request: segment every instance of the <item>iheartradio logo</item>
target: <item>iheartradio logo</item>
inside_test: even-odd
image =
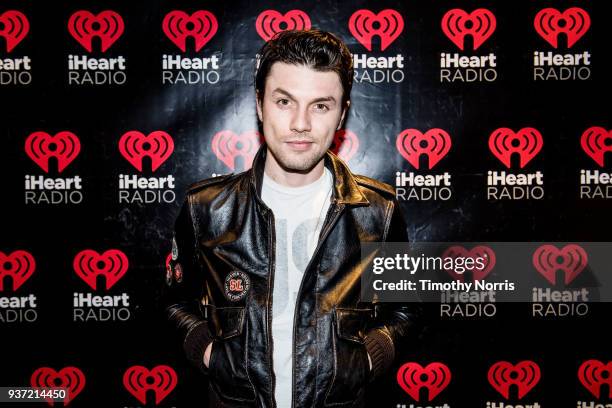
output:
[[[534,26],[539,35],[553,47],[558,49],[558,35],[564,33],[567,37],[567,45],[570,49],[589,29],[591,22],[589,14],[583,9],[576,7],[566,9],[563,13],[553,8],[546,8],[538,12],[534,20]]]
[[[30,27],[29,22],[24,14],[16,10],[10,10],[0,14],[0,35],[5,39],[6,43],[7,52],[11,52],[26,36]]]
[[[386,9],[376,14],[369,10],[365,9],[360,9],[353,13],[349,20],[348,26],[349,30],[355,39],[365,47],[368,51],[372,51],[372,40],[375,35],[379,36],[381,44],[381,51],[383,51],[396,40],[403,30],[404,26],[404,19],[398,11],[391,9]]]
[[[93,52],[93,38],[98,37],[101,42],[101,51],[105,52],[117,41],[124,31],[124,23],[122,17],[114,11],[110,10],[101,11],[97,16],[88,11],[80,10],[71,15],[68,22],[68,31],[89,53]]]
[[[582,134],[580,142],[582,148],[600,167],[604,167],[605,157],[605,152],[612,152],[612,130],[607,130],[601,127],[591,127]]]
[[[248,131],[241,134],[237,134],[229,130],[222,130],[213,136],[211,144],[212,150],[216,157],[226,165],[230,170],[235,171],[237,158],[242,158],[244,169],[250,168],[255,155],[261,144],[261,135],[256,131]]]
[[[422,153],[428,157],[428,168],[431,169],[449,152],[451,145],[451,139],[449,134],[443,130],[438,128],[434,128],[423,133],[416,129],[406,129],[399,134],[396,140],[396,147],[399,152],[414,168],[419,169],[419,159]]]
[[[334,138],[330,149],[343,160],[347,162],[355,155],[358,150],[359,146],[359,142],[358,138],[355,133],[349,130],[345,129],[341,129],[335,132]]]
[[[17,250],[7,255],[0,251],[0,291],[4,290],[3,282],[4,282],[6,276],[10,276],[12,281],[12,290],[16,291],[31,277],[35,270],[36,264],[33,256],[29,252],[22,250]]]
[[[259,14],[255,24],[258,35],[265,41],[269,41],[276,33],[286,30],[298,29],[301,30],[306,30],[311,28],[311,21],[309,16],[302,10],[295,9],[289,11],[283,15],[279,12],[275,10],[266,10]]]
[[[218,30],[218,22],[214,14],[206,10],[199,10],[190,15],[182,11],[176,10],[167,14],[164,18],[162,24],[162,29],[165,34],[181,51],[186,52],[186,42],[188,37],[192,37],[195,42],[195,51],[198,52],[211,40]]]
[[[428,393],[427,401],[431,401],[447,387],[451,379],[451,373],[449,369],[445,364],[437,362],[431,363],[424,367],[417,363],[409,362],[401,366],[397,373],[396,379],[401,388],[416,401],[420,401],[420,392],[421,388],[426,388]]]
[[[146,395],[147,391],[152,390],[155,396],[155,404],[157,405],[163,401],[167,396],[177,385],[177,375],[174,369],[166,365],[158,365],[150,370],[142,366],[131,366],[124,374],[123,379],[123,384],[126,389],[144,405],[146,405]]]
[[[607,385],[609,394],[608,398],[612,399],[612,360],[605,364],[600,361],[592,359],[584,362],[578,369],[578,378],[583,385],[592,395],[598,399],[601,398],[601,388],[603,385]]]
[[[543,146],[543,139],[539,131],[530,127],[525,127],[516,132],[508,128],[500,128],[492,132],[489,138],[489,149],[507,168],[511,168],[511,158],[514,153],[518,154],[520,159],[519,163],[520,168],[524,168],[539,152]]]
[[[464,51],[464,42],[466,35],[471,35],[473,39],[473,49],[476,50],[492,35],[496,28],[496,18],[492,12],[483,8],[475,10],[469,14],[461,9],[453,9],[449,11],[443,16],[441,24],[443,33],[460,49]]]
[[[471,269],[473,280],[478,281],[485,279],[494,267],[496,262],[495,252],[490,247],[481,245],[468,250],[464,247],[460,246],[452,246],[445,250],[441,258],[469,258],[473,259],[480,258],[484,258],[484,265],[481,269],[477,265],[472,269]],[[464,282],[465,277],[465,273],[459,273],[451,269],[446,269],[447,273],[454,279]]]
[[[74,133],[67,131],[62,131],[53,136],[45,132],[38,131],[31,134],[26,138],[25,145],[25,152],[37,165],[47,173],[49,172],[49,159],[53,157],[57,159],[58,167],[58,172],[62,172],[79,154],[81,146],[79,139]]]
[[[556,271],[561,270],[564,274],[564,284],[568,285],[585,269],[588,264],[588,257],[586,251],[581,247],[574,244],[569,244],[560,249],[552,245],[542,245],[535,251],[532,258],[533,264],[537,271],[549,282],[554,286],[556,283]]]
[[[123,157],[139,171],[143,171],[143,158],[148,156],[151,160],[151,165],[152,171],[156,171],[168,158],[172,153],[174,149],[174,143],[172,137],[167,133],[163,131],[156,131],[152,132],[148,135],[144,135],[141,131],[128,131],[120,138],[119,145],[119,150]]]
[[[42,367],[35,370],[31,377],[30,381],[32,387],[43,387],[47,388],[56,387],[66,388],[68,397],[64,402],[64,405],[68,405],[83,389],[85,385],[85,377],[82,371],[76,367],[69,366],[57,371],[48,367]],[[55,405],[53,401],[49,399],[48,404],[51,406]]]
[[[116,249],[110,249],[101,254],[89,248],[78,253],[73,260],[73,268],[76,274],[95,291],[97,288],[97,278],[99,274],[105,277],[105,289],[108,290],[118,282],[127,271],[129,264],[127,256],[121,251]]]
[[[510,399],[510,392],[511,386],[515,385],[518,393],[518,399],[521,399],[536,386],[540,379],[541,375],[539,366],[534,361],[522,361],[514,365],[505,361],[501,361],[492,365],[488,372],[488,380],[495,390],[499,392],[505,399]]]

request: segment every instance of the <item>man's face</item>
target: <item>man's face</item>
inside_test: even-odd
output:
[[[266,80],[263,100],[257,99],[257,113],[263,124],[263,131],[268,148],[276,162],[286,171],[308,172],[321,160],[332,143],[335,131],[339,129],[346,111],[342,103],[343,89],[338,74],[332,71],[320,72],[303,65],[294,65],[277,62],[272,65]]]

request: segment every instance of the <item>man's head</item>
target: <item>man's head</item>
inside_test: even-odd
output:
[[[352,56],[344,43],[332,34],[316,30],[287,30],[279,33],[264,45],[260,53],[259,65],[255,79],[257,110],[258,116],[263,125],[263,130],[268,148],[275,163],[286,172],[308,173],[319,163],[332,143],[335,131],[341,127],[350,103],[350,96],[353,74]]]

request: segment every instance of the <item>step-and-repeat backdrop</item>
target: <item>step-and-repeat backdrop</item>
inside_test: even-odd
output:
[[[309,1],[86,1],[52,2],[5,0],[0,6],[0,119],[2,198],[0,246],[0,386],[64,385],[70,389],[73,407],[206,407],[206,378],[186,363],[176,333],[165,320],[162,301],[172,228],[187,185],[205,177],[248,169],[260,140],[255,111],[253,77],[256,54],[264,42],[280,29],[316,27],[339,34],[354,55],[355,72],[351,111],[345,128],[338,132],[333,147],[354,171],[394,185],[413,241],[481,242],[481,247],[454,248],[461,253],[487,252],[486,242],[528,241],[540,243],[548,261],[528,260],[521,272],[541,275],[531,303],[496,303],[493,296],[452,297],[446,304],[427,304],[427,323],[419,342],[401,355],[389,374],[371,388],[369,407],[579,407],[609,407],[612,402],[612,345],[608,333],[611,305],[596,302],[580,287],[581,257],[589,256],[579,242],[610,241],[612,185],[612,142],[610,104],[610,20],[605,1]],[[496,267],[492,262],[471,278],[482,278]],[[575,282],[575,291],[559,291],[559,285]]]

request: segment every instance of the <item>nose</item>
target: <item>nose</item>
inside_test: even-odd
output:
[[[299,108],[295,110],[290,124],[291,128],[291,131],[299,133],[307,132],[311,131],[311,121],[310,114],[307,107]]]

